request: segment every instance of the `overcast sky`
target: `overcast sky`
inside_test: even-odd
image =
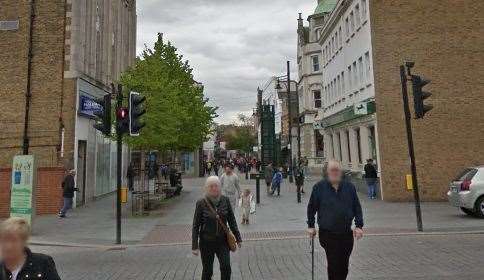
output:
[[[220,107],[218,123],[231,123],[239,112],[252,112],[256,101],[256,88],[271,77],[285,72],[286,63],[288,59],[292,61],[294,71],[297,46],[297,22],[298,12],[302,12],[305,19],[315,8],[318,0],[141,0],[137,2],[138,16],[138,54],[146,44],[151,47],[158,32],[162,32],[165,39],[172,41],[184,57],[189,60],[194,71],[195,79],[205,85],[205,94],[210,99],[212,104]]]

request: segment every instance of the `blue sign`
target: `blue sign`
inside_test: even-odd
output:
[[[101,112],[102,110],[102,106],[98,103],[97,103],[95,99],[91,97],[85,95],[81,95],[80,97],[79,104],[79,114],[81,114],[90,117],[95,117],[94,113],[97,112]]]

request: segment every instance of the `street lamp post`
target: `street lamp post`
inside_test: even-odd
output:
[[[289,182],[292,183],[294,182],[293,172],[293,168],[292,147],[292,117],[291,90],[290,65],[290,61],[287,61],[287,84],[288,116],[288,133],[289,143],[288,147],[289,157]]]

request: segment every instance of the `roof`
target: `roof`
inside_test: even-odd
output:
[[[338,1],[339,0],[320,0],[316,9],[314,13],[315,14],[328,13],[332,12],[336,5]]]

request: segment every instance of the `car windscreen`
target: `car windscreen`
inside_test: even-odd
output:
[[[474,168],[468,168],[459,173],[459,175],[454,178],[454,181],[459,181],[470,180],[474,177],[478,170]]]

